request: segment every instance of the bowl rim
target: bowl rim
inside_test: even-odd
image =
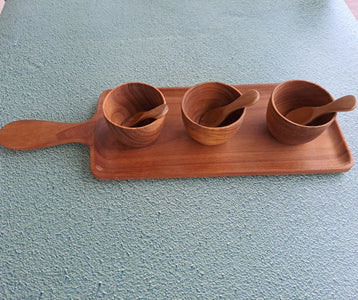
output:
[[[305,125],[297,123],[294,122],[284,116],[278,109],[274,100],[274,98],[279,88],[283,86],[283,85],[295,83],[299,82],[303,82],[317,87],[325,92],[329,97],[332,101],[331,102],[335,101],[335,100],[331,94],[324,88],[320,85],[316,83],[310,81],[304,80],[292,79],[294,80],[290,80],[279,83],[274,89],[272,93],[270,98],[272,106],[276,113],[287,122],[294,125],[298,127],[307,128],[319,128],[329,126],[336,119],[337,113],[336,111],[333,116],[329,121],[319,125]]]
[[[201,123],[196,122],[189,117],[184,109],[184,103],[186,102],[187,96],[188,94],[198,87],[205,85],[214,84],[218,84],[230,89],[234,90],[239,93],[240,97],[243,93],[240,90],[233,86],[232,85],[221,82],[215,81],[207,81],[195,85],[191,87],[184,93],[181,104],[181,109],[182,113],[188,121],[194,125],[204,129],[209,129],[214,131],[218,131],[232,127],[234,127],[240,121],[241,121],[244,116],[246,112],[246,106],[242,109],[243,111],[241,115],[236,121],[229,124],[225,126],[215,127],[206,126],[199,124]]]
[[[116,127],[123,128],[121,129],[129,130],[133,131],[142,129],[148,127],[164,118],[165,118],[165,115],[162,119],[158,119],[146,125],[138,127],[134,127],[124,126],[111,120],[108,116],[105,109],[105,105],[112,93],[117,90],[124,87],[124,86],[133,85],[143,85],[151,88],[157,91],[160,95],[163,102],[162,104],[166,104],[166,100],[164,94],[156,87],[150,84],[142,82],[136,81],[134,82],[129,82],[118,85],[111,89],[110,91],[105,97],[103,102],[102,107],[103,114],[106,120]]]

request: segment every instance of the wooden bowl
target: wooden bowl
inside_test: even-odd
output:
[[[306,143],[316,138],[326,130],[332,123],[335,119],[337,113],[333,113],[321,116],[308,125],[303,125],[293,122],[285,117],[287,113],[294,109],[305,106],[320,106],[328,103],[334,101],[334,98],[323,88],[317,84],[311,82],[299,80],[293,80],[281,83],[273,91],[268,104],[266,116],[267,122],[267,126],[273,137],[274,137],[281,143],[294,145]]]
[[[229,115],[222,125],[218,127],[208,127],[198,124],[202,115],[211,109],[228,104],[241,95],[240,91],[229,85],[217,82],[206,82],[197,85],[189,89],[184,95],[181,107],[183,121],[187,132],[191,138],[204,145],[216,145],[224,143],[230,139],[238,130],[242,124],[245,113],[245,108],[236,111]]]
[[[130,82],[118,86],[110,91],[104,100],[103,105],[103,113],[108,124],[120,142],[126,146],[138,148],[152,144],[158,137],[163,126],[165,118],[146,120],[146,122],[134,127],[127,127],[120,124],[129,117],[139,112],[149,110],[159,105],[166,103],[164,96],[159,89],[147,84],[138,82]]]

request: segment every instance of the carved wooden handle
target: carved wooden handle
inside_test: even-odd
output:
[[[5,147],[16,150],[26,150],[42,148],[69,143],[82,143],[89,145],[92,143],[94,131],[95,122],[91,120],[81,123],[64,123],[48,121],[32,120],[21,120],[12,122],[4,126],[0,131],[0,144]]]
[[[333,112],[342,112],[354,110],[356,107],[356,100],[354,96],[352,95],[348,95],[341,97],[334,101],[323,106],[322,109],[325,107],[326,113]]]

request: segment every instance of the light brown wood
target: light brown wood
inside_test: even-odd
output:
[[[246,110],[246,107],[235,111],[225,119],[225,123],[222,123],[220,127],[208,127],[200,124],[200,120],[203,114],[219,106],[227,105],[242,95],[240,92],[232,86],[223,83],[215,82],[206,82],[197,85],[189,89],[185,94],[182,101],[182,118],[188,134],[195,140],[201,144],[210,146],[214,145],[218,145],[226,142],[237,133],[243,122]]]
[[[199,122],[201,125],[209,127],[216,127],[221,125],[226,119],[230,114],[237,110],[254,105],[259,99],[259,95],[258,91],[254,90],[249,90],[239,97],[230,103],[229,104],[212,109],[204,113]]]
[[[267,110],[267,126],[272,135],[279,141],[286,144],[294,145],[306,143],[313,140],[323,133],[333,122],[336,116],[336,113],[326,114],[317,118],[308,126],[295,123],[285,117],[287,113],[298,108],[306,106],[321,106],[334,101],[333,97],[325,90],[317,84],[306,81],[298,80],[294,80],[281,83],[275,88],[270,98]]]
[[[34,120],[21,120],[12,122],[4,126],[0,131],[0,144],[7,148],[18,150],[28,150],[42,148],[69,143],[82,143],[90,146],[93,142],[93,134],[96,121],[95,117],[88,121],[81,123],[64,123],[48,121]]]
[[[181,103],[184,94],[189,88],[183,87],[160,88],[166,99],[169,109],[162,132],[155,143],[145,148],[127,148],[120,143],[110,129],[103,115],[102,103],[109,91],[104,91],[100,96],[96,113],[92,119],[92,126],[85,131],[79,130],[80,140],[73,140],[74,136],[78,138],[78,132],[71,130],[65,133],[66,138],[61,137],[57,142],[83,142],[90,147],[90,169],[96,178],[110,180],[131,179],[168,178],[224,176],[263,175],[294,174],[331,173],[348,171],[353,166],[353,158],[337,122],[333,121],[330,127],[316,139],[308,143],[295,146],[281,144],[272,137],[266,128],[266,110],[270,96],[276,84],[255,84],[253,85],[235,85],[237,89],[243,92],[252,89],[257,89],[260,94],[260,99],[257,104],[252,107],[247,108],[247,113],[242,126],[235,136],[226,143],[218,146],[205,146],[196,142],[188,136],[181,119]],[[0,144],[6,147],[7,134],[6,125],[0,132]],[[21,139],[24,135],[13,129],[13,141],[19,140],[17,146],[22,143]],[[51,142],[47,145],[52,146],[56,144],[53,140],[54,134],[50,130],[49,134]],[[34,131],[29,130],[27,134],[29,140],[33,137]],[[86,138],[82,137],[83,132],[87,132]],[[44,135],[42,147],[46,139]]]
[[[167,111],[168,113],[168,108],[167,104],[162,104],[148,111],[139,112],[125,120],[122,124],[122,126],[132,127],[137,126],[143,126],[148,120],[159,119],[166,115]],[[145,122],[144,124],[142,123]]]
[[[112,130],[114,134],[121,143],[129,147],[144,147],[154,142],[158,137],[163,127],[165,116],[161,118],[153,120],[147,120],[148,122],[137,127],[128,127],[122,124],[125,120],[139,112],[148,111],[160,105],[165,104],[165,99],[160,90],[148,84],[137,82],[129,82],[116,87],[109,92],[103,103],[103,112],[109,126]]]
[[[293,122],[300,124],[306,125],[310,123],[320,116],[328,113],[337,112],[345,112],[354,110],[356,106],[356,98],[352,95],[346,95],[334,101],[322,106],[309,106],[301,107],[297,109],[290,111],[285,117]]]

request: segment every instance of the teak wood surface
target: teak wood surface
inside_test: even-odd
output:
[[[252,84],[250,85],[234,85],[242,92],[252,89],[257,89],[260,93],[260,100],[253,106],[248,108],[243,125],[235,136],[225,144],[214,146],[204,146],[190,138],[186,132],[181,117],[181,100],[188,87],[178,87],[160,88],[166,99],[169,109],[163,129],[157,141],[152,145],[142,148],[130,148],[123,146],[116,140],[103,115],[102,104],[105,96],[110,90],[104,91],[100,96],[95,116],[86,122],[72,124],[30,120],[16,121],[4,126],[0,131],[0,144],[8,148],[22,150],[39,148],[74,142],[87,144],[90,148],[90,168],[96,178],[110,180],[197,177],[294,174],[333,173],[348,171],[353,165],[353,158],[343,135],[336,120],[319,138],[305,144],[292,146],[279,143],[269,133],[266,126],[266,110],[270,95],[276,84]]]

